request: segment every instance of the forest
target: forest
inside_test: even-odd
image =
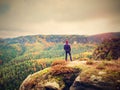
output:
[[[32,36],[23,36],[15,38],[0,39],[0,90],[18,90],[19,87],[23,80],[30,74],[32,74],[38,71],[42,70],[47,67],[51,66],[52,62],[56,60],[64,60],[64,51],[63,46],[65,42],[66,39],[69,40],[72,50],[72,56],[73,60],[89,60],[93,58],[93,54],[98,45],[103,42],[102,35],[92,36],[74,35],[34,35]],[[117,32],[117,35],[115,34],[112,35],[116,37],[115,38],[119,36]],[[107,36],[109,37],[110,34],[111,37],[111,33],[106,35]]]

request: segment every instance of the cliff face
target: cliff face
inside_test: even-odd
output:
[[[102,63],[103,65],[103,62],[99,62],[93,61],[93,63],[91,64],[89,64],[85,61],[74,61],[70,62],[64,62],[56,63],[52,64],[52,66],[41,71],[40,71],[28,76],[23,82],[20,87],[19,90],[108,90],[120,90],[120,61],[116,63],[112,62],[104,62],[105,66],[101,66]],[[110,68],[111,65],[113,69]],[[116,68],[117,67],[119,68]]]

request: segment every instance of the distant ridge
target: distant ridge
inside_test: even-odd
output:
[[[88,36],[88,41],[95,42],[99,43],[107,39],[108,40],[116,38],[120,38],[120,32],[108,32],[110,33],[105,33],[99,34]]]
[[[70,43],[74,43],[75,40],[77,43],[100,43],[105,40],[107,39],[109,40],[115,38],[120,38],[120,32],[107,32],[109,33],[105,33],[93,35],[88,36],[86,35],[34,35],[22,36],[14,38],[10,38],[4,39],[0,38],[0,43],[4,41],[7,43],[19,43],[23,44],[27,42],[28,43],[33,43],[37,41],[39,41],[39,39],[42,39],[46,41],[47,42],[54,42],[58,43],[59,42],[63,42],[67,39],[68,39]]]
[[[65,34],[61,35],[62,34],[52,34],[48,35],[42,34],[31,35],[19,36],[15,37],[11,38],[13,37],[8,38],[4,38],[0,37],[0,39],[11,39],[16,38],[25,37],[38,36],[80,36],[93,37],[102,37],[106,38],[111,37],[120,37],[120,32],[106,32],[108,33],[103,33],[90,35],[85,35],[87,34],[84,35],[80,34],[82,35],[74,34],[69,35]],[[106,35],[107,35],[107,36],[106,37]]]
[[[92,35],[88,37],[101,38],[107,39],[112,38],[120,38],[120,32],[111,32],[107,33],[98,34]]]

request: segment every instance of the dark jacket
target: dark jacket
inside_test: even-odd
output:
[[[70,52],[71,50],[71,49],[70,45],[65,44],[64,46],[64,50],[67,52]]]

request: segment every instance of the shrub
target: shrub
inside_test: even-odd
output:
[[[52,66],[59,65],[66,65],[66,61],[64,60],[55,60],[52,64]]]
[[[106,40],[101,43],[103,44],[101,44],[95,49],[93,54],[93,58],[97,60],[98,59],[103,59],[104,60],[105,59],[110,60],[114,60],[112,59],[117,60],[119,57],[120,59],[120,52],[119,54],[120,49],[119,44],[120,46],[120,38],[115,38],[117,39]]]
[[[74,73],[79,72],[79,69],[65,66],[66,65],[54,65],[56,66],[52,66],[51,73],[53,75],[58,75],[63,74]]]

